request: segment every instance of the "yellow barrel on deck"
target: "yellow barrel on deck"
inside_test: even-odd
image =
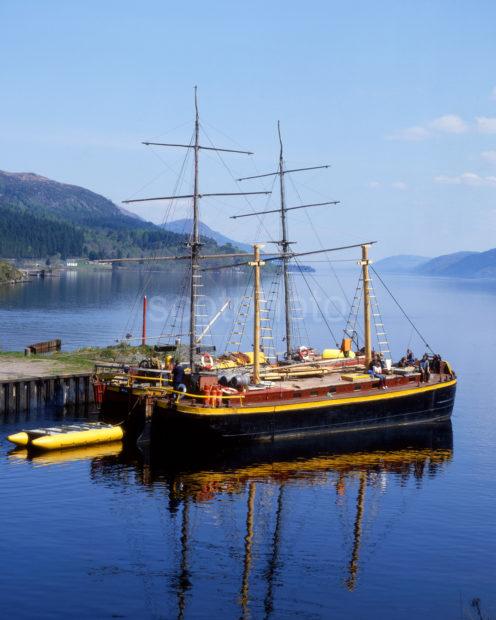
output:
[[[324,349],[322,353],[322,359],[326,360],[337,359],[353,359],[357,356],[352,350],[348,351],[348,355],[346,357],[341,349],[332,349]]]

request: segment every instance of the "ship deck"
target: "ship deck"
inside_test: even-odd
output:
[[[294,405],[300,402],[309,403],[332,399],[333,401],[346,400],[355,397],[366,397],[399,393],[417,388],[430,388],[453,379],[452,375],[446,374],[431,373],[429,381],[421,382],[421,376],[419,372],[413,372],[400,375],[392,374],[386,376],[386,388],[382,389],[379,379],[368,376],[359,375],[352,381],[347,374],[340,372],[318,377],[308,377],[274,382],[269,385],[249,386],[242,399],[234,393],[231,400],[225,395],[222,403],[216,402],[215,408],[242,408],[247,406],[268,405],[281,406],[289,403]],[[205,406],[205,401],[198,399],[186,397],[180,400],[182,406],[191,407]]]

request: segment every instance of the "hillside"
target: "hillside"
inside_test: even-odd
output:
[[[82,187],[57,182],[33,173],[10,173],[0,171],[0,204],[9,206],[20,210],[27,209],[32,215],[44,217],[50,215],[57,219],[76,225],[94,227],[105,227],[129,229],[136,226],[138,220],[125,213],[108,199]]]
[[[231,239],[221,233],[215,231],[201,221],[199,230],[201,237],[214,240],[218,245],[230,245],[244,251],[248,252],[252,251],[252,246]],[[178,234],[188,234],[192,227],[192,219],[184,218],[165,223],[161,227],[165,230]]]
[[[496,248],[483,252],[460,252],[453,254],[438,257],[421,266],[417,272],[423,275],[431,275],[451,277],[474,278],[496,278]]]
[[[440,256],[430,259],[414,256],[393,256],[379,261],[374,265],[379,272],[431,276],[471,278],[496,278],[496,248],[483,252],[477,252],[463,251]]]
[[[139,257],[162,251],[183,252],[186,236],[161,228],[132,215],[102,196],[84,188],[54,181],[32,173],[12,173],[0,171],[0,257],[19,258],[42,258],[57,254],[64,258],[68,256],[99,258]],[[218,250],[216,242],[208,240],[208,245]]]
[[[413,255],[396,255],[377,261],[374,265],[378,270],[384,273],[410,273],[422,265],[430,261],[428,257]]]
[[[416,271],[421,274],[426,275],[443,275],[448,271],[452,269],[456,269],[456,265],[461,261],[470,256],[478,253],[473,252],[461,251],[452,254],[437,256],[439,257],[434,258],[419,266]]]

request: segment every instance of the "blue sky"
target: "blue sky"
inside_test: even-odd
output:
[[[281,119],[289,167],[331,163],[330,170],[297,175],[288,187],[288,204],[340,199],[340,206],[313,209],[311,222],[302,210],[291,214],[290,230],[302,250],[315,246],[314,229],[325,246],[378,238],[377,257],[397,253],[432,255],[464,249],[481,250],[496,246],[496,2],[444,0],[330,2],[168,2],[164,0],[86,2],[3,0],[0,4],[0,43],[0,170],[32,171],[60,181],[82,185],[114,200],[172,193],[184,152],[152,149],[139,145],[142,139],[163,138],[172,141],[189,141],[193,127],[192,88],[198,83],[204,136],[219,146],[254,149],[256,157],[224,156],[229,171],[211,155],[203,157],[201,183],[203,191],[237,191],[232,177],[273,170],[277,159],[276,120]],[[257,222],[229,220],[229,215],[267,206],[264,198],[253,198],[248,206],[242,199],[202,202],[202,219],[211,226],[242,241],[266,240],[270,231],[277,238],[275,218],[267,216],[262,230]],[[157,222],[166,214],[165,204],[135,207],[135,211]],[[267,182],[246,185],[247,190],[265,189]],[[179,218],[188,212],[184,204],[175,212]],[[189,171],[181,190],[189,189]]]

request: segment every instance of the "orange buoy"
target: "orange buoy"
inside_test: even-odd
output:
[[[216,407],[217,395],[217,388],[214,384],[212,387],[211,385],[210,399],[209,403],[210,407],[214,408]]]
[[[211,398],[212,386],[208,385],[206,385],[204,389],[204,393],[206,397],[204,400],[204,407],[209,407],[211,402]]]

